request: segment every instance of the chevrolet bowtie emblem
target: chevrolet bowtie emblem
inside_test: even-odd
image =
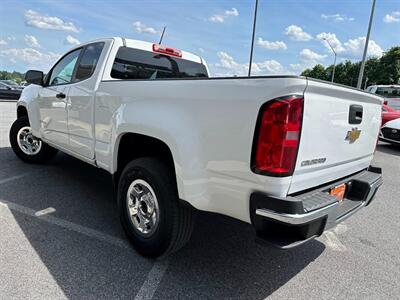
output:
[[[360,136],[361,132],[361,130],[359,130],[356,128],[352,128],[352,130],[347,132],[347,134],[345,140],[348,140],[350,144],[355,142]]]

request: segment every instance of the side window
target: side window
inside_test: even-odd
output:
[[[75,66],[77,62],[79,56],[82,49],[78,49],[68,54],[60,61],[55,65],[51,72],[50,78],[48,84],[49,85],[53,85],[66,84],[71,82]]]
[[[8,90],[8,87],[5,85],[1,83],[0,84],[0,90]]]
[[[76,72],[75,77],[73,80],[74,82],[83,80],[88,78],[91,77],[94,72],[104,46],[104,42],[99,42],[101,43],[97,43],[91,44],[85,47],[84,51],[79,61]]]

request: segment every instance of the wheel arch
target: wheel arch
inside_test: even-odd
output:
[[[27,116],[29,120],[29,118],[27,108],[23,105],[18,105],[17,108],[17,118],[20,118],[24,116]]]
[[[171,171],[173,176],[174,176],[179,196],[181,197],[182,193],[181,183],[177,176],[177,172],[176,161],[174,160],[174,156],[170,146],[165,142],[158,138],[143,134],[131,132],[125,132],[120,134],[119,134],[115,141],[114,150],[112,171],[114,185],[117,186],[123,169],[128,163],[134,159],[144,157],[156,157],[165,162],[168,167]],[[135,147],[135,145],[140,145],[140,147]]]

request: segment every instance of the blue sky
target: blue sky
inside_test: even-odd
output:
[[[32,68],[41,69],[47,71],[57,58],[77,43],[103,37],[116,36],[158,42],[163,25],[167,26],[164,44],[198,54],[206,58],[213,76],[238,75],[246,74],[249,54],[254,6],[254,0],[228,1],[197,0],[187,1],[179,0],[137,1],[74,0],[66,1],[15,1],[3,0],[0,5],[0,69],[22,71]],[[327,66],[333,62],[333,55],[323,38],[328,39],[338,54],[338,60],[350,59],[357,60],[361,58],[372,0],[259,0],[253,71],[253,75],[280,74],[298,74],[305,68],[320,63]],[[379,56],[393,46],[400,45],[400,0],[377,0],[377,3],[369,50],[369,56]]]

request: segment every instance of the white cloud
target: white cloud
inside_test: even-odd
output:
[[[272,42],[273,41],[264,40],[260,37],[257,41],[257,45],[269,50],[281,50],[281,49],[285,50],[287,49],[287,45],[282,41],[278,41]]]
[[[81,42],[76,38],[70,35],[69,35],[65,38],[64,43],[64,44],[71,45],[79,45]]]
[[[247,75],[248,71],[248,63],[239,63],[234,60],[234,58],[227,53],[222,51],[217,54],[219,58],[220,62],[215,64],[212,66],[217,68],[216,76],[243,76]],[[282,65],[278,61],[274,60],[264,60],[266,61],[252,63],[252,75],[264,75],[279,74],[288,73]]]
[[[8,44],[8,42],[2,39],[0,39],[0,46],[3,46]]]
[[[300,64],[291,64],[289,65],[292,70],[297,72],[300,73],[305,69],[304,65]]]
[[[41,69],[47,71],[55,62],[61,55],[51,52],[45,53],[32,48],[10,48],[12,49],[1,50],[0,55],[6,59],[10,60],[11,62],[15,63],[19,61],[24,63],[28,68]]]
[[[36,37],[32,35],[25,35],[25,39],[24,37],[25,42],[29,47],[36,48],[40,48],[40,45]]]
[[[303,30],[302,28],[296,25],[289,25],[285,30],[284,34],[288,36],[293,40],[298,41],[308,41],[312,39],[312,36],[308,33],[304,31]]]
[[[366,38],[364,37],[359,37],[357,38],[348,40],[348,41],[344,43],[344,48],[345,46],[346,52],[345,53],[351,57],[361,57],[364,50]],[[383,49],[373,40],[370,40],[368,45],[368,49],[367,54],[370,56],[377,57],[381,57],[383,53]]]
[[[209,16],[209,21],[216,23],[221,23],[225,22],[225,19],[229,17],[235,17],[239,16],[239,13],[237,9],[235,8],[231,8],[233,9],[227,10],[225,11],[224,15],[219,15],[217,14],[210,17]]]
[[[136,32],[137,31],[138,33],[142,33],[157,34],[158,32],[158,31],[152,27],[149,27],[139,21],[136,21],[132,24]]]
[[[239,16],[239,13],[237,9],[235,8],[230,9],[232,10],[226,10],[225,13],[226,16]]]
[[[13,36],[8,36],[7,39],[9,41],[14,41],[17,39]]]
[[[329,45],[325,39],[329,40],[330,43],[338,55],[339,55],[345,58],[354,59],[360,59],[363,53],[365,42],[365,37],[360,37],[349,40],[343,43],[338,39],[334,33],[329,33],[323,32],[319,34],[318,33],[317,37],[325,46],[331,52]],[[369,40],[368,51],[368,56],[380,57],[383,53],[383,49],[373,40]]]
[[[321,18],[324,19],[329,20],[333,20],[337,22],[341,22],[348,21],[350,22],[355,20],[355,18],[353,17],[347,17],[346,15],[338,14],[327,15],[325,14],[321,14]]]
[[[400,11],[394,11],[390,14],[386,14],[383,20],[384,20],[385,23],[391,23],[400,22]]]
[[[334,33],[329,33],[323,32],[319,34],[318,33],[317,37],[325,46],[329,51],[331,51],[330,47],[327,41],[325,40],[328,40],[330,44],[337,53],[341,53],[345,51],[345,50],[341,42]]]
[[[225,16],[221,15],[214,15],[209,18],[209,19],[211,22],[218,23],[223,23],[225,20]]]
[[[328,55],[325,55],[319,54],[309,49],[304,49],[300,52],[300,56],[301,60],[308,62],[319,62],[323,61],[326,57]]]
[[[25,21],[26,25],[42,29],[57,30],[71,32],[80,32],[72,22],[67,22],[57,17],[40,14],[40,13],[33,10],[29,10],[25,12]]]

